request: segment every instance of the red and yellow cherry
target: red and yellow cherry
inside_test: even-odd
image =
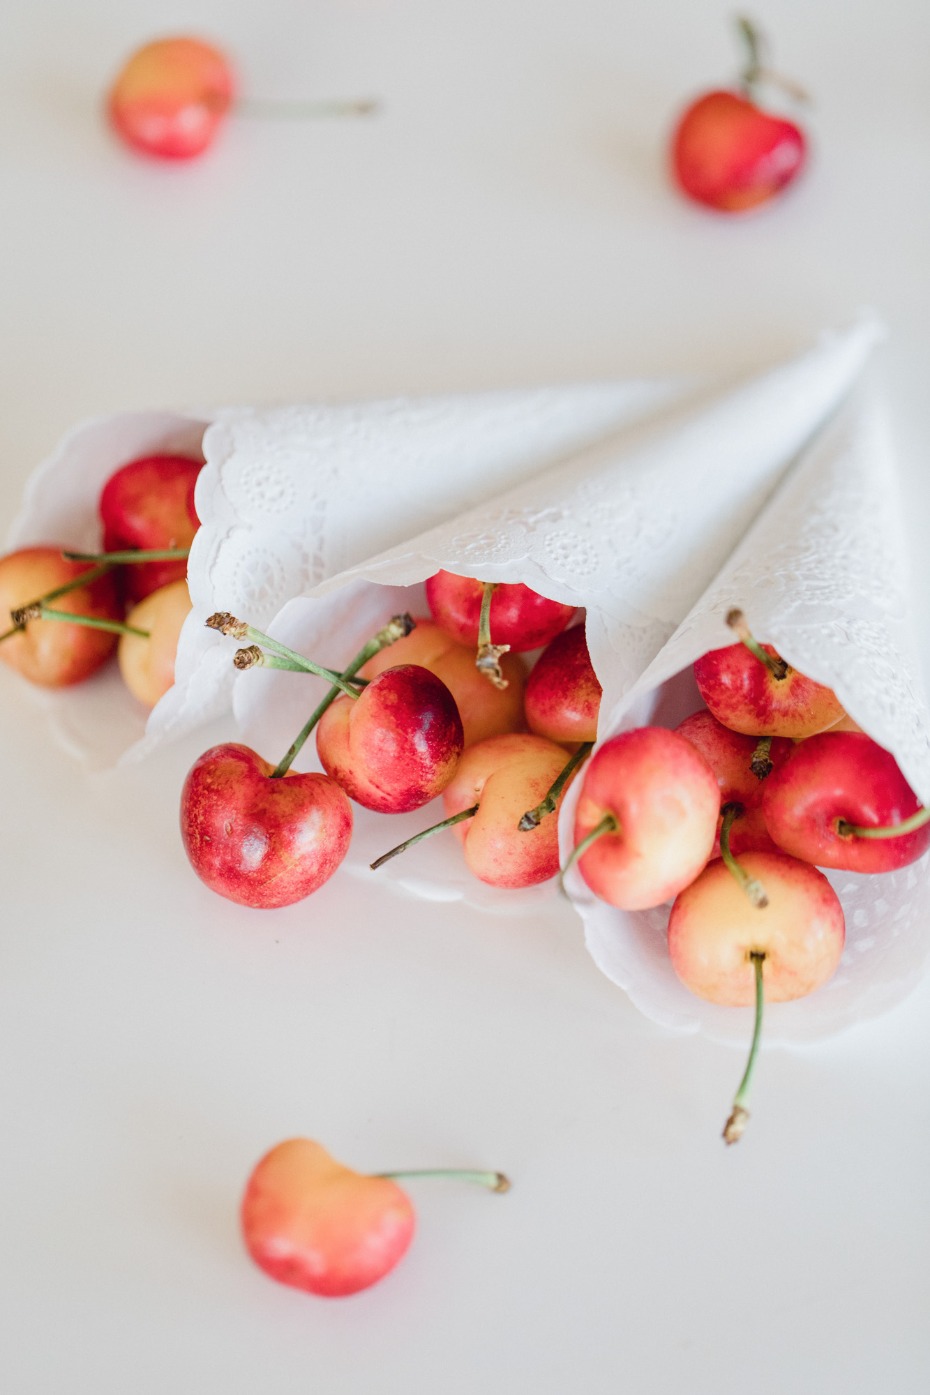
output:
[[[69,614],[115,623],[121,618],[121,608],[112,571],[65,559],[59,546],[41,545],[22,548],[0,558],[0,616],[12,618],[9,613],[41,599],[51,603],[60,597]],[[89,677],[109,659],[117,643],[117,634],[87,625],[48,619],[29,619],[22,625],[1,626],[0,658],[34,684],[52,688],[72,685]],[[91,579],[82,585],[80,578],[86,575]]]
[[[596,740],[598,716],[602,690],[591,663],[583,624],[563,631],[552,639],[535,664],[527,681],[524,709],[530,730],[553,741],[571,746]]]
[[[111,475],[100,494],[99,509],[104,531],[104,546],[107,551],[135,550],[158,550],[189,547],[197,530],[197,519],[191,512],[192,487],[202,468],[201,460],[170,454],[155,454],[128,462]],[[137,601],[162,586],[187,576],[187,560],[160,560],[134,564],[124,569],[123,582],[130,600]]]
[[[323,885],[336,870],[348,850],[353,818],[348,797],[336,782],[321,773],[275,775],[275,768],[247,746],[227,742],[203,753],[188,774],[182,791],[180,817],[183,846],[193,869],[205,884],[228,899],[254,908],[274,908],[296,903]]]
[[[465,747],[494,735],[521,729],[523,725],[523,700],[525,681],[523,662],[514,654],[501,655],[501,667],[507,686],[502,688],[493,687],[476,668],[474,651],[457,642],[448,632],[432,620],[418,618],[411,633],[380,652],[360,670],[361,677],[372,678],[387,668],[401,664],[418,664],[430,670],[447,686],[454,698],[462,720]]]
[[[845,925],[841,903],[824,875],[809,864],[779,853],[747,853],[739,860],[744,876],[762,885],[766,901],[753,903],[721,860],[712,861],[695,881],[679,893],[671,910],[668,927],[668,946],[672,965],[681,982],[700,998],[723,1005],[744,1006],[755,1003],[755,1023],[749,1059],[724,1131],[725,1142],[734,1143],[741,1135],[748,1119],[747,1100],[760,1039],[764,998],[772,1002],[793,1000],[810,994],[834,975],[844,947]]]
[[[368,1288],[386,1276],[405,1255],[415,1232],[415,1212],[410,1200],[394,1179],[400,1177],[445,1176],[476,1183],[498,1192],[508,1191],[509,1183],[502,1173],[455,1170],[362,1174],[336,1161],[322,1145],[307,1138],[294,1138],[277,1145],[261,1159],[249,1177],[241,1205],[241,1225],[247,1251],[258,1266],[273,1279],[309,1293],[329,1297],[348,1296]]]
[[[107,111],[113,128],[130,147],[142,154],[168,160],[186,160],[200,155],[211,145],[228,115],[235,93],[235,78],[226,56],[215,46],[193,37],[172,37],[149,42],[134,52],[118,74],[108,94]]]
[[[721,807],[717,781],[708,763],[692,743],[678,733],[659,727],[643,727],[618,734],[595,751],[587,768],[576,808],[573,859],[590,890],[608,903],[627,910],[651,908],[671,898],[696,877],[711,856]]]
[[[769,201],[795,180],[805,164],[807,149],[805,135],[796,123],[764,110],[758,105],[754,91],[762,74],[757,51],[758,35],[744,20],[741,29],[750,46],[749,61],[742,77],[742,90],[717,89],[705,93],[690,104],[680,116],[671,140],[671,163],[674,180],[689,198],[722,213],[741,213]]]
[[[490,627],[495,645],[505,646],[514,652],[525,652],[545,645],[567,626],[575,611],[575,607],[551,600],[520,583],[502,583],[494,586],[490,601]],[[426,582],[426,596],[433,618],[461,644],[472,647],[478,644],[480,615],[485,591],[485,582],[440,570]]]
[[[930,845],[930,811],[923,809],[892,755],[862,732],[830,730],[798,744],[789,759],[764,785],[762,808],[768,830],[781,850],[819,866],[858,872],[883,872],[898,869],[920,858]]]
[[[741,811],[733,822],[730,832],[730,846],[734,854],[749,851],[778,851],[769,833],[762,815],[761,804],[764,782],[772,770],[783,765],[794,749],[792,741],[781,738],[757,738],[738,733],[722,725],[709,711],[702,709],[690,715],[675,729],[701,752],[717,778],[721,807],[737,803]],[[713,855],[719,855],[719,825]]]
[[[830,727],[844,715],[843,707],[831,690],[794,669],[769,645],[758,643],[750,633],[741,612],[735,609],[728,614],[727,621],[740,637],[739,642],[707,653],[694,663],[694,675],[701,697],[718,721],[735,731],[758,737],[769,736],[804,738]]]
[[[407,664],[386,669],[366,686],[358,697],[339,696],[322,716],[316,729],[317,751],[325,769],[355,801],[378,812],[397,813],[417,809],[443,791],[452,779],[463,748],[463,725],[452,693],[436,675],[419,665]]]
[[[556,875],[559,869],[557,818],[549,817],[527,832],[518,827],[525,810],[541,801],[565,767],[565,749],[531,733],[513,733],[496,736],[467,749],[443,797],[447,818],[463,817],[454,827],[470,871],[483,882],[503,888],[517,888],[539,884]]]
[[[148,633],[148,638],[128,632],[120,637],[117,654],[121,676],[132,694],[147,707],[152,708],[174,683],[176,653],[181,629],[192,607],[187,581],[182,579],[151,592],[133,607],[126,616],[127,625]]]

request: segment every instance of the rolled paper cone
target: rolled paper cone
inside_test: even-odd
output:
[[[48,696],[61,735],[86,762],[98,765],[140,758],[229,709],[235,686],[237,710],[247,728],[258,692],[271,711],[284,684],[266,688],[267,672],[236,677],[223,638],[202,624],[214,610],[231,610],[265,631],[286,623],[293,638],[319,623],[329,661],[336,661],[327,619],[337,591],[355,583],[414,585],[440,566],[497,580],[518,580],[578,605],[588,602],[591,651],[612,706],[638,677],[741,534],[789,463],[821,428],[856,382],[880,331],[868,321],[737,387],[637,381],[404,401],[163,415],[127,414],[75,431],[34,478],[12,537],[17,542],[48,536],[53,526],[70,545],[93,547],[91,519],[101,484],[118,463],[151,450],[201,445],[206,462],[195,493],[200,526],[187,570],[194,608],[182,632],[174,685],[147,718],[128,709],[117,679],[94,680],[93,691]],[[74,509],[64,509],[55,491],[66,486]],[[308,601],[309,624],[291,610]],[[238,687],[247,677],[260,680],[252,690]]]
[[[879,744],[892,752],[922,803],[930,802],[930,715],[911,616],[909,579],[894,457],[882,410],[867,390],[860,389],[814,439],[713,580],[648,667],[605,718],[602,736],[654,719],[671,726],[702,705],[690,668],[703,653],[734,642],[724,620],[730,607],[741,607],[757,639],[771,643],[792,666],[834,689],[847,711]],[[927,959],[926,910],[930,888],[930,854],[897,872],[866,876],[843,872],[827,873],[844,907],[848,942],[837,975],[810,997],[767,1009],[766,1041],[792,1044],[830,1035],[882,1014],[900,1001],[921,978]],[[650,1017],[668,1027],[696,1030],[746,1046],[746,1013],[700,1001],[677,982],[664,946],[668,906],[640,913],[623,913],[595,899],[575,869],[566,882],[584,921],[587,945],[598,966]],[[566,857],[571,846],[577,789],[565,802],[559,837]]]

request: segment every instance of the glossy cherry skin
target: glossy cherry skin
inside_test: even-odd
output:
[[[646,909],[670,899],[698,875],[711,855],[721,802],[716,778],[703,756],[685,737],[661,727],[644,727],[620,733],[597,748],[587,767],[576,809],[574,844],[579,845],[608,814],[615,818],[618,829],[601,834],[578,860],[577,866],[586,883],[598,897],[624,910]]]
[[[807,147],[804,134],[795,123],[764,111],[742,93],[719,89],[703,95],[685,110],[672,137],[671,156],[673,175],[681,190],[692,199],[718,211],[730,213],[744,212],[771,199],[796,178],[805,164]]]
[[[481,881],[497,887],[512,889],[539,884],[556,875],[559,869],[558,811],[542,819],[538,827],[526,832],[517,827],[523,814],[540,803],[567,762],[564,748],[530,733],[512,733],[496,736],[467,749],[443,798],[447,818],[478,804],[477,814],[452,828],[462,847],[468,869]]]
[[[583,625],[577,625],[557,635],[539,657],[528,678],[524,706],[528,727],[534,732],[556,742],[572,746],[595,740],[602,690],[591,663]]]
[[[785,677],[777,678],[767,666],[741,642],[708,652],[694,663],[694,676],[701,696],[713,715],[724,725],[735,731],[758,737],[770,735],[791,738],[807,737],[832,725],[844,715],[844,709],[832,690],[790,667]],[[773,658],[779,657],[772,645],[764,644],[760,647]]]
[[[526,678],[524,665],[519,656],[510,653],[500,656],[501,670],[507,685],[504,689],[494,687],[476,667],[474,648],[466,648],[432,620],[417,617],[414,628],[408,635],[383,649],[359,671],[361,676],[371,678],[390,667],[410,663],[418,664],[430,670],[447,686],[454,698],[462,721],[465,745],[469,746],[494,735],[524,728],[523,697]]]
[[[23,630],[0,643],[0,659],[36,685],[53,688],[69,686],[88,678],[110,658],[116,647],[118,635],[78,624],[42,619],[28,621]],[[11,627],[10,612],[39,598],[92,568],[90,564],[64,560],[59,545],[38,545],[17,550],[0,558],[0,634]],[[48,603],[54,608],[98,619],[120,620],[122,612],[113,573],[109,573]]]
[[[730,832],[730,850],[737,855],[746,851],[778,851],[767,830],[761,810],[761,802],[765,779],[752,772],[752,760],[758,744],[757,738],[737,733],[719,723],[708,710],[702,709],[690,715],[675,729],[697,748],[708,762],[718,782],[721,806],[732,803],[740,804],[743,812],[734,819]],[[772,737],[768,755],[773,769],[780,767],[790,756],[794,748],[790,740]],[[713,856],[719,855],[720,816]]]
[[[188,548],[197,532],[196,516],[192,517],[190,507],[191,489],[202,468],[202,461],[170,454],[157,454],[130,461],[112,474],[101,491],[99,512],[103,525],[105,550]],[[187,576],[187,560],[134,563],[122,569],[126,594],[134,603],[154,590]]]
[[[858,872],[884,872],[904,866],[920,858],[930,845],[930,823],[898,838],[870,839],[839,832],[840,821],[863,827],[889,827],[900,823],[915,813],[921,805],[891,755],[864,733],[829,731],[799,743],[788,762],[766,782],[762,807],[768,830],[780,849],[819,866]]]
[[[392,1179],[360,1174],[336,1161],[318,1142],[296,1137],[278,1145],[261,1159],[248,1180],[241,1206],[241,1225],[247,1250],[257,1265],[275,1280],[310,1293],[330,1297],[348,1296],[381,1280],[402,1258],[414,1237],[415,1213],[409,1198]]]
[[[524,652],[543,646],[568,625],[576,608],[548,599],[521,583],[502,583],[494,590],[490,606],[490,631],[493,644],[509,645],[513,652]],[[477,643],[483,588],[481,581],[440,570],[426,582],[426,596],[433,618],[462,644],[472,646]]]
[[[678,895],[671,910],[668,927],[668,945],[672,965],[681,981],[695,994],[711,1002],[735,1006],[751,1006],[756,996],[751,954],[764,954],[763,976],[766,1000],[773,1002],[792,1000],[809,994],[834,975],[845,941],[845,923],[841,903],[824,875],[809,864],[780,853],[748,853],[739,860],[747,873],[761,882],[769,899],[766,907],[755,907],[721,860],[712,861],[700,876]]]
[[[148,156],[175,161],[196,158],[210,146],[226,118],[235,96],[235,80],[227,58],[215,47],[191,36],[156,40],[138,49],[129,59],[114,82],[106,103],[111,125],[131,148]]]
[[[228,899],[255,908],[276,908],[300,901],[324,884],[340,864],[348,849],[353,820],[351,806],[343,790],[325,774],[311,773],[272,777],[273,767],[245,745],[230,742],[207,750],[194,764],[183,786],[180,816],[182,840],[193,869],[206,885]]]
[[[453,776],[463,749],[463,727],[455,701],[443,682],[423,666],[407,664],[385,670],[368,684],[357,700],[343,695],[330,706],[317,726],[317,751],[325,769],[357,803],[379,812],[396,813],[417,809],[443,791]]]

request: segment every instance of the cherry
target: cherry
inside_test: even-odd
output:
[[[187,582],[182,579],[170,583],[148,594],[128,612],[126,619],[128,625],[144,631],[146,635],[127,633],[120,638],[117,653],[121,676],[132,694],[147,707],[152,708],[173,684],[177,647],[181,629],[192,607]]]
[[[100,496],[99,509],[104,531],[104,546],[108,551],[128,549],[160,550],[189,548],[199,525],[190,510],[191,489],[202,467],[202,461],[172,454],[156,454],[129,461],[109,477]],[[160,560],[140,563],[126,569],[123,579],[128,597],[134,602],[170,582],[186,577],[187,563],[184,558],[177,560]]]
[[[671,144],[672,175],[683,192],[692,199],[725,214],[745,211],[772,199],[798,176],[806,160],[806,139],[801,129],[793,122],[763,110],[756,102],[756,89],[761,78],[774,76],[763,69],[759,60],[759,36],[747,20],[740,20],[740,30],[750,52],[739,91],[721,89],[705,93],[686,108],[676,125]]]
[[[556,635],[539,657],[528,678],[524,706],[528,726],[534,732],[551,740],[571,746],[596,740],[598,716],[602,689],[591,663],[583,625],[577,625]]]
[[[0,635],[0,658],[34,684],[47,687],[66,687],[86,679],[105,663],[115,649],[121,608],[111,567],[105,565],[95,567],[65,558],[59,546],[39,545],[20,549],[0,558],[0,616],[9,616],[11,623]],[[69,618],[63,622],[52,615],[14,618],[12,612],[37,611],[66,596]],[[81,621],[105,623],[107,630]]]
[[[576,608],[543,596],[521,583],[487,583],[441,570],[426,581],[426,597],[434,619],[461,643],[479,649],[476,662],[497,687],[507,686],[499,665],[500,655],[508,651],[525,652],[545,645],[569,624]]]
[[[260,1160],[249,1177],[241,1205],[241,1225],[248,1254],[262,1270],[278,1282],[324,1297],[348,1296],[370,1287],[388,1274],[406,1253],[415,1232],[415,1214],[413,1204],[394,1178],[443,1176],[476,1183],[498,1192],[509,1190],[509,1182],[502,1173],[443,1169],[364,1175],[335,1160],[321,1144],[305,1138],[294,1138],[276,1145]]]
[[[778,851],[766,827],[761,807],[764,782],[774,769],[782,766],[792,753],[793,744],[787,739],[766,737],[760,739],[735,732],[721,723],[707,710],[702,709],[690,715],[675,729],[702,753],[716,776],[720,791],[721,813],[725,806],[736,805],[738,810],[730,835],[732,851],[737,854],[746,851]],[[714,856],[719,853],[719,822],[718,839],[714,847]]]

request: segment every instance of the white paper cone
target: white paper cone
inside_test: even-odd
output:
[[[756,637],[772,644],[794,667],[833,688],[854,720],[894,755],[923,803],[930,801],[930,720],[909,613],[907,571],[893,456],[882,415],[868,395],[860,392],[816,439],[667,644],[610,714],[603,736],[653,719],[672,726],[701,705],[690,667],[705,652],[734,642],[723,618],[733,605],[742,608]],[[898,1002],[919,979],[928,953],[929,857],[895,873],[870,876],[829,873],[847,916],[847,946],[837,976],[808,999],[768,1007],[765,1040],[793,1043],[825,1036],[876,1016]],[[702,1003],[677,982],[664,947],[668,908],[626,914],[597,901],[574,871],[567,882],[584,920],[588,946],[596,962],[652,1019],[674,1028],[705,1031],[719,1039],[748,1045],[751,1013]],[[570,849],[579,784],[564,802],[560,832],[565,857]]]

